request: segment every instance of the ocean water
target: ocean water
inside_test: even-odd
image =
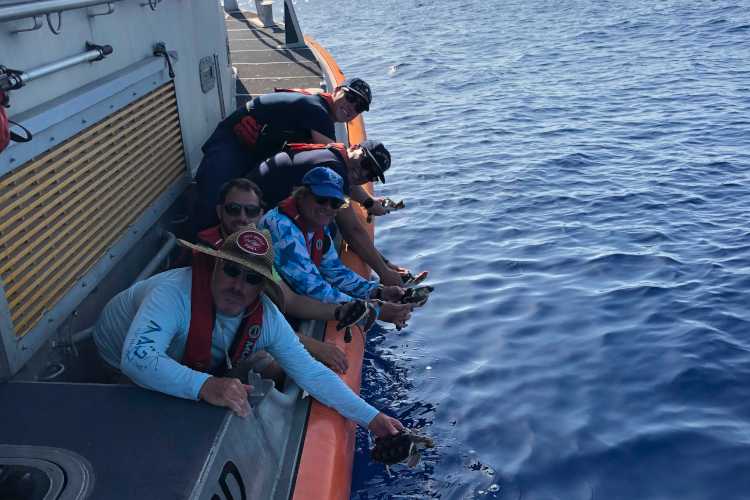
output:
[[[363,397],[407,425],[422,429],[437,441],[416,469],[394,466],[392,478],[368,457],[373,437],[360,429],[353,481],[353,499],[423,498],[580,499],[750,499],[750,237],[750,3],[737,1],[611,0],[377,0],[297,0],[296,11],[304,31],[330,51],[347,76],[360,76],[371,84],[375,101],[365,119],[368,137],[386,143],[395,164],[375,193],[404,201],[408,208],[377,220],[376,244],[390,259],[414,271],[429,270],[435,293],[401,333],[379,325],[368,338]]]

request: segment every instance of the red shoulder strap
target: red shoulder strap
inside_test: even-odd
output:
[[[223,243],[223,238],[220,230],[220,226],[216,226],[205,230],[198,233],[198,238],[204,243],[208,245],[217,250],[220,250]]]
[[[322,260],[325,234],[324,228],[317,231],[313,234],[312,243],[308,239],[308,231],[299,216],[298,210],[294,199],[290,197],[286,199],[279,204],[279,213],[290,218],[295,225],[301,230],[305,239],[305,243],[312,260],[316,267],[320,266]]]

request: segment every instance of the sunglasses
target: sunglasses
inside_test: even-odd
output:
[[[264,276],[252,271],[244,271],[237,266],[227,261],[223,261],[222,268],[224,274],[231,278],[236,278],[241,275],[244,275],[244,280],[247,284],[256,286],[261,284],[266,278]]]
[[[327,197],[323,196],[315,195],[315,202],[323,207],[326,203],[330,203],[330,207],[335,210],[339,209],[344,204],[343,200],[333,197]]]
[[[372,182],[379,179],[378,169],[375,166],[373,161],[369,157],[365,156],[360,164],[362,168],[368,172],[367,175],[368,180]]]
[[[344,91],[345,99],[350,103],[355,104],[354,108],[356,112],[360,114],[367,110],[367,105],[358,99],[355,94],[349,91]]]
[[[250,205],[240,204],[231,202],[223,205],[224,209],[229,216],[235,217],[240,215],[240,214],[244,209],[245,215],[249,218],[255,218],[260,215],[261,207],[254,205]]]

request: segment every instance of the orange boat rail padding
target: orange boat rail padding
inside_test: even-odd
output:
[[[340,500],[349,499],[351,494],[351,483],[356,433],[356,424],[347,420],[335,411],[317,401],[313,401],[309,417],[294,489],[293,500]],[[360,391],[365,341],[365,335],[360,325],[352,327],[352,343],[346,344],[343,339],[344,331],[336,331],[334,321],[326,325],[325,342],[334,345],[344,352],[349,363],[349,371],[344,375],[338,374],[342,379],[357,395]],[[343,264],[369,280],[371,268],[344,243],[340,257]],[[318,44],[310,38],[304,37],[324,59],[339,84],[346,78],[332,57]],[[366,140],[364,122],[361,115],[348,124],[349,143],[353,144]],[[366,214],[360,205],[355,204],[358,215],[371,237],[374,238],[374,223],[366,224]],[[368,183],[365,188],[372,196],[373,192],[372,183]]]

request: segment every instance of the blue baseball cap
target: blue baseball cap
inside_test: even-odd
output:
[[[370,86],[360,78],[350,78],[343,81],[339,86],[341,89],[348,90],[364,98],[367,104],[365,111],[369,111],[369,106],[372,101],[372,96]]]
[[[316,195],[320,196],[333,197],[341,200],[346,201],[343,191],[344,182],[342,177],[332,169],[325,167],[316,167],[309,171],[304,177],[302,181],[302,185],[309,186]]]
[[[365,155],[375,162],[380,171],[378,175],[379,180],[383,183],[385,183],[384,173],[391,167],[391,155],[381,142],[372,140],[366,140],[357,144],[362,147]]]

